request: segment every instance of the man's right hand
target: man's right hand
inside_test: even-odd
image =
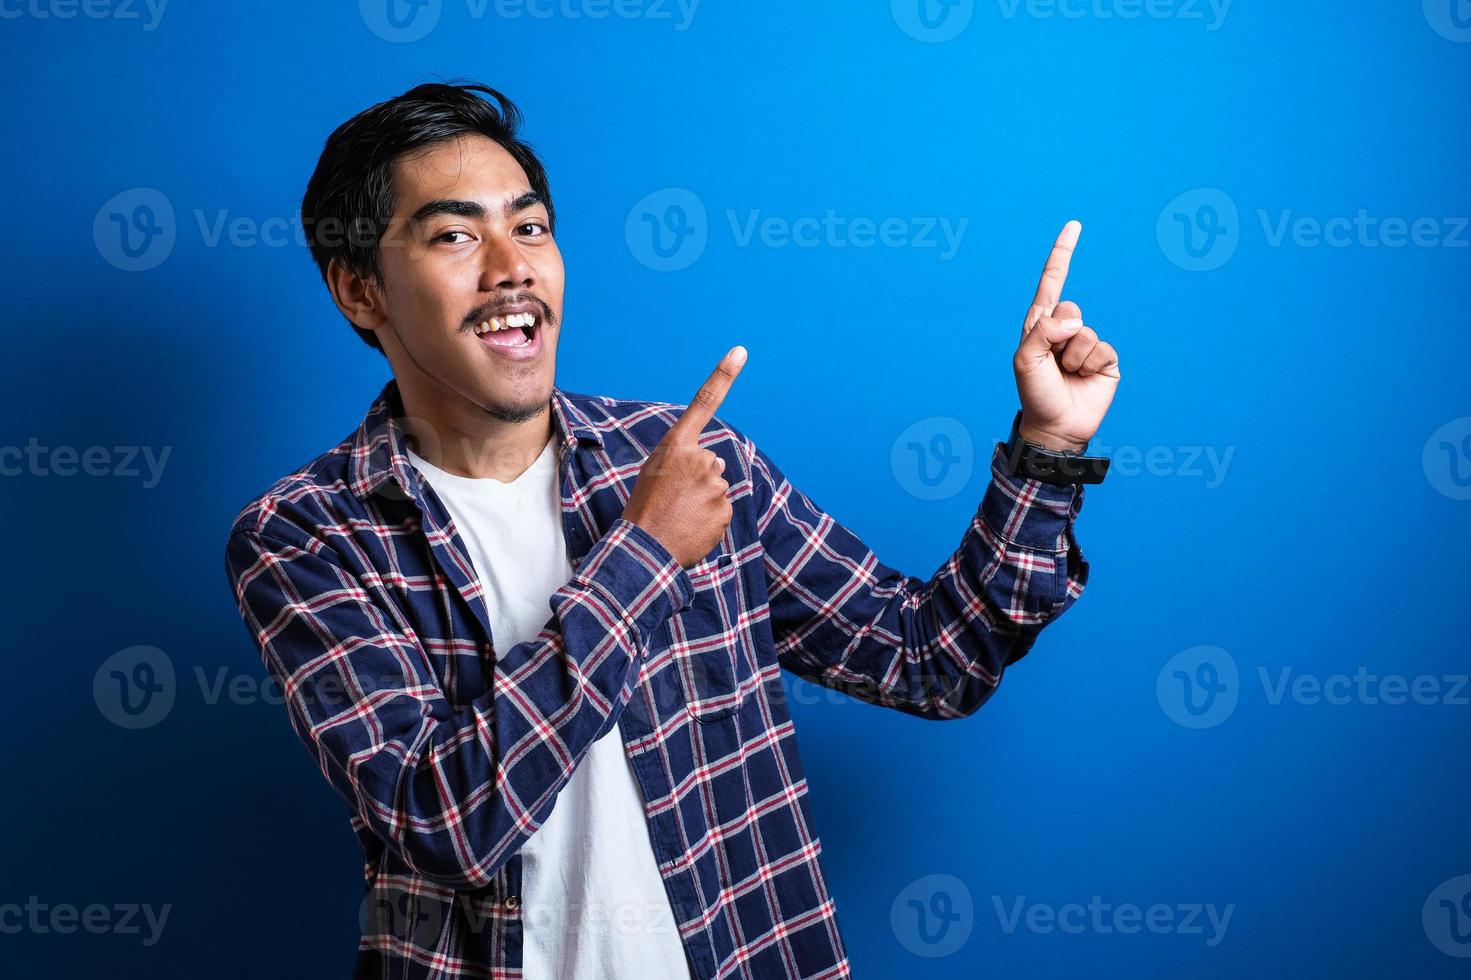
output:
[[[661,542],[686,570],[704,559],[720,540],[732,517],[733,509],[726,495],[729,484],[721,475],[726,462],[714,452],[698,446],[699,435],[715,413],[746,360],[747,352],[739,345],[728,352],[686,408],[645,460],[622,516],[640,526]]]

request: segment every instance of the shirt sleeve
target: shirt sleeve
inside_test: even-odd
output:
[[[282,691],[292,726],[327,778],[363,822],[419,874],[456,888],[483,888],[550,814],[556,796],[597,737],[609,730],[633,693],[645,636],[690,603],[694,590],[676,558],[640,526],[620,518],[588,553],[576,574],[550,597],[552,616],[538,636],[498,653],[493,689],[465,707],[448,704],[418,638],[369,581],[351,572],[327,544],[304,535],[298,543],[243,528],[230,535],[225,565],[245,622]]]
[[[883,564],[868,546],[788,481],[773,461],[749,440],[740,435],[751,473],[754,506],[764,553],[771,627],[782,667],[803,678],[865,701],[937,721],[973,714],[993,693],[1005,668],[1027,654],[1041,629],[1065,611],[1083,591],[1089,568],[1074,538],[1073,523],[1082,505],[1083,487],[1061,488],[1006,473],[1001,444],[992,451],[989,485],[957,548],[926,582]]]

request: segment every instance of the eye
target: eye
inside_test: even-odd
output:
[[[541,220],[532,220],[523,223],[517,226],[516,233],[535,237],[549,232],[546,226]]]
[[[433,240],[437,242],[442,241],[446,241],[450,236],[457,235],[464,235],[468,236],[468,233],[462,230],[452,230],[443,233],[435,237]],[[448,242],[451,244],[458,244],[458,242]]]

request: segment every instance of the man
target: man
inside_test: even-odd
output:
[[[233,523],[225,558],[242,615],[283,693],[293,727],[344,800],[367,862],[358,976],[587,978],[846,977],[850,972],[820,854],[779,670],[930,720],[967,717],[992,694],[1002,674],[1081,593],[1089,570],[1072,535],[1084,482],[1097,482],[1102,464],[1080,454],[1098,426],[1119,383],[1118,358],[1059,296],[1080,226],[1070,222],[1056,241],[1013,359],[1022,405],[1006,449],[997,445],[988,488],[953,557],[927,582],[901,575],[799,491],[749,438],[714,416],[746,357],[739,346],[725,356],[688,406],[572,394],[554,385],[564,280],[545,170],[518,134],[521,116],[506,98],[485,86],[428,84],[362,112],[331,134],[304,198],[301,216],[326,285],[359,336],[386,356],[393,374],[355,433],[248,504]]]

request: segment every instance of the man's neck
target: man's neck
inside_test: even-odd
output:
[[[416,392],[399,385],[406,415],[402,421],[413,451],[432,465],[455,475],[471,478],[491,478],[507,483],[514,481],[540,456],[555,431],[549,401],[536,416],[521,422],[509,422],[486,413],[483,408],[459,397],[446,404],[444,400],[420,399]]]

